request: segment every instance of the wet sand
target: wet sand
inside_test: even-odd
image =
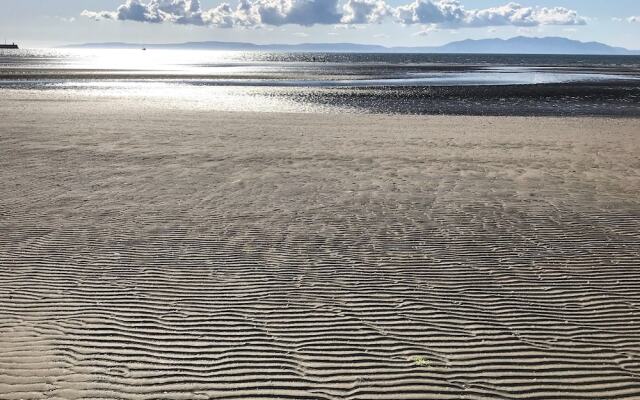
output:
[[[4,399],[197,399],[220,398],[358,399],[639,398],[640,394],[640,119],[407,116],[198,112],[127,100],[27,95],[0,92],[0,397]]]

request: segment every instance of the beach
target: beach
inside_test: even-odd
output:
[[[638,399],[640,392],[640,118],[503,117],[202,111],[156,101],[4,90],[0,100],[0,395],[4,399],[319,399]]]

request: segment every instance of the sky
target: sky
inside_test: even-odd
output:
[[[598,41],[631,49],[640,49],[640,0],[520,0],[514,3],[507,0],[54,0],[3,0],[0,4],[0,39],[18,43],[23,47],[48,47],[76,43],[121,41],[136,43],[173,43],[189,41],[244,41],[262,44],[271,43],[338,42],[379,44],[389,46],[433,46],[464,39],[505,38],[516,36],[561,36],[584,41]]]

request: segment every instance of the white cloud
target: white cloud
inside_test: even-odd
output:
[[[544,7],[540,8],[523,8],[520,10],[530,10],[532,13],[530,20],[536,23],[536,25],[586,25],[586,19],[578,15],[576,11],[561,7],[547,8]]]
[[[224,28],[230,28],[236,26],[249,27],[257,25],[260,23],[260,16],[249,1],[245,0],[241,0],[235,8],[227,3],[222,3],[216,7],[202,13],[202,20],[208,25]]]
[[[640,16],[632,16],[627,18],[627,21],[631,23],[640,23]]]
[[[100,11],[96,12],[87,10],[83,10],[80,15],[84,17],[90,18],[95,20],[112,19],[117,19],[117,14],[113,12],[105,11]]]
[[[341,19],[341,23],[350,24],[380,23],[386,16],[392,15],[392,8],[386,4],[383,0],[348,0],[344,7],[343,6],[344,13]]]
[[[132,0],[128,0],[114,11],[83,11],[83,16],[95,19],[127,20],[151,23],[169,23],[213,26],[218,27],[249,27],[265,25],[278,26],[289,24],[308,26],[319,24],[336,24],[349,25],[379,23],[388,18],[405,25],[416,24],[432,24],[445,28],[502,26],[507,25],[525,27],[544,25],[585,25],[587,20],[575,11],[561,7],[528,7],[512,2],[502,6],[483,9],[466,9],[459,0],[415,0],[411,3],[393,8],[383,0],[347,0],[340,12],[338,8],[338,0],[240,0],[235,7],[225,2],[210,10],[202,10],[199,0]]]
[[[334,24],[340,22],[341,16],[337,10],[337,0],[256,0],[252,2],[248,0],[243,0],[247,5],[247,9],[253,16],[257,16],[257,23],[268,25],[277,25],[294,24],[298,25],[309,26],[316,24]]]
[[[232,27],[237,26],[246,27],[264,24],[278,26],[288,24],[294,24],[306,26],[317,24],[332,24],[339,23],[342,16],[337,10],[337,0],[242,0],[234,7],[227,3],[222,3],[216,7],[205,11],[201,9],[199,0],[150,0],[144,3],[139,0],[128,0],[114,12],[108,11],[83,11],[82,16],[98,19],[126,20],[151,23],[160,23],[165,22],[181,24],[206,25],[221,27]]]
[[[127,0],[124,4],[120,5],[115,12],[107,11],[101,11],[95,12],[86,10],[81,13],[83,16],[95,19],[129,20],[133,21],[153,23],[169,22],[181,24],[186,24],[203,25],[202,15],[199,0],[151,0],[147,3],[143,3],[138,0]]]
[[[464,20],[465,12],[463,8],[458,1],[445,0],[433,1],[415,0],[414,2],[403,6],[397,7],[395,11],[395,15],[398,21],[404,24],[453,24],[458,22]]]
[[[413,3],[395,8],[395,15],[398,21],[404,24],[423,24],[427,23],[436,24],[447,27],[482,27],[510,25],[515,26],[564,25],[586,25],[586,20],[578,15],[576,11],[571,10],[561,7],[548,8],[544,7],[527,7],[512,2],[502,6],[475,10],[468,10],[457,0],[415,0]]]

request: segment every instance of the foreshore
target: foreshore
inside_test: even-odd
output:
[[[349,399],[639,398],[640,391],[640,119],[516,117],[482,117],[251,113],[195,110],[124,99],[0,92],[0,397],[8,399],[72,398],[169,399],[236,398]]]

